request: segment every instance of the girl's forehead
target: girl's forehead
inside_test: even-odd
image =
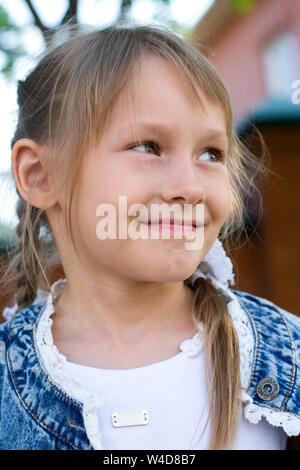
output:
[[[165,58],[157,57],[150,54],[145,58],[137,61],[133,67],[130,79],[125,83],[111,106],[106,128],[107,134],[118,132],[119,136],[131,134],[145,130],[154,131],[167,128],[169,136],[173,132],[174,136],[179,133],[190,131],[185,129],[189,127],[191,134],[201,129],[201,135],[206,131],[216,135],[223,136],[223,140],[228,139],[227,128],[228,123],[226,113],[222,104],[206,96],[201,87],[200,79],[195,93],[187,78],[179,76],[177,67]]]
[[[176,73],[176,67],[165,59],[160,59],[156,62],[151,58],[147,63],[139,64],[139,68],[133,72],[133,79],[129,81],[120,93],[116,100],[111,114],[112,120],[123,122],[128,120],[129,115],[132,118],[130,122],[147,121],[151,121],[161,122],[170,120],[174,122],[184,122],[184,120],[203,121],[213,124],[218,128],[226,128],[226,113],[221,103],[211,99],[202,91],[200,83],[197,89],[197,95],[192,91],[192,87]],[[155,65],[152,67],[152,59]]]

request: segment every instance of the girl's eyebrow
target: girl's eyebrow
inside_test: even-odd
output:
[[[166,136],[172,138],[179,134],[178,133],[177,128],[172,127],[167,125],[163,123],[135,123],[135,127],[137,131],[151,131],[155,133],[164,137]],[[215,128],[208,128],[204,129],[202,127],[198,137],[203,140],[215,139],[219,140],[222,144],[228,144],[228,138],[226,132],[222,130]],[[118,130],[120,134],[124,134],[128,132],[134,132],[134,128],[131,124]]]

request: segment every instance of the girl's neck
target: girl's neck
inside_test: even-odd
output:
[[[91,286],[81,282],[80,287],[76,288],[67,281],[59,297],[55,303],[56,321],[60,320],[71,321],[82,328],[89,328],[98,330],[107,336],[121,340],[131,335],[135,331],[142,335],[143,331],[147,332],[151,331],[154,333],[165,326],[185,322],[192,315],[193,301],[193,291],[181,282],[175,283],[152,284],[147,283],[139,289],[117,288],[103,283],[94,285],[94,290],[86,290]]]
[[[95,295],[89,294],[84,295],[83,290],[74,290],[67,282],[61,294],[55,304],[52,331],[54,342],[60,352],[66,355],[70,361],[98,367],[121,368],[134,364],[143,365],[170,357],[178,352],[178,345],[185,339],[191,337],[197,330],[193,321],[193,291],[182,283],[170,283],[161,285],[159,290],[157,283],[152,289],[148,286],[144,291],[149,293],[143,296],[141,292],[130,295],[128,290],[111,290],[105,285],[98,286]]]

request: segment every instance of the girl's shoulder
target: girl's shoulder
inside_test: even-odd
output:
[[[243,390],[246,416],[250,422],[257,423],[263,416],[271,424],[275,426],[281,426],[289,436],[299,436],[300,430],[300,317],[286,310],[267,299],[240,290],[228,289],[227,293],[235,298],[242,309],[239,313],[243,315],[252,331],[250,348],[247,344],[241,352],[241,363],[248,364]],[[238,308],[235,312],[235,322],[238,312]],[[230,313],[230,302],[228,308]]]
[[[268,299],[243,291],[233,289],[229,289],[237,298],[242,308],[244,308],[251,319],[253,326],[265,334],[267,329],[268,329],[279,338],[284,331],[290,333],[295,340],[300,340],[300,316],[281,307]],[[299,343],[295,344],[299,346]]]
[[[17,312],[17,304],[12,307],[7,307],[2,311],[2,317],[6,320],[0,324],[0,344],[8,342],[14,337],[19,335],[18,334],[25,330],[32,329],[38,317],[38,315],[45,306],[45,302],[35,302],[30,305],[22,309]]]

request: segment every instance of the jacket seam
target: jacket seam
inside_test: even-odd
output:
[[[275,304],[273,304],[276,310],[280,316],[286,328],[289,337],[291,353],[292,357],[292,368],[290,381],[288,390],[280,409],[283,411],[288,411],[284,406],[286,401],[287,401],[289,394],[290,396],[290,391],[292,386],[294,375],[294,368],[295,370],[294,363],[294,352],[293,343],[288,326],[283,316],[278,309]],[[298,414],[294,413],[292,413],[296,416],[298,416]]]
[[[52,432],[58,437],[74,447],[79,450],[80,450],[80,448],[63,436],[58,433],[39,418],[36,414],[25,402],[23,398],[17,383],[16,378],[14,374],[10,357],[8,350],[7,354],[9,362],[10,368],[17,391],[20,398],[25,408],[32,416],[41,426],[46,428]]]
[[[255,354],[254,361],[251,378],[250,382],[248,386],[247,391],[249,390],[253,382],[256,370],[257,360],[259,344],[260,344],[259,335],[257,330],[256,325],[250,313],[246,307],[247,310],[250,316],[253,327],[254,327],[256,339],[255,350]]]
[[[271,407],[275,410],[276,410],[288,413],[288,414],[295,415],[293,416],[297,417],[300,415],[298,414],[293,412],[286,409],[279,408],[274,406],[275,405],[269,404],[270,408]]]

